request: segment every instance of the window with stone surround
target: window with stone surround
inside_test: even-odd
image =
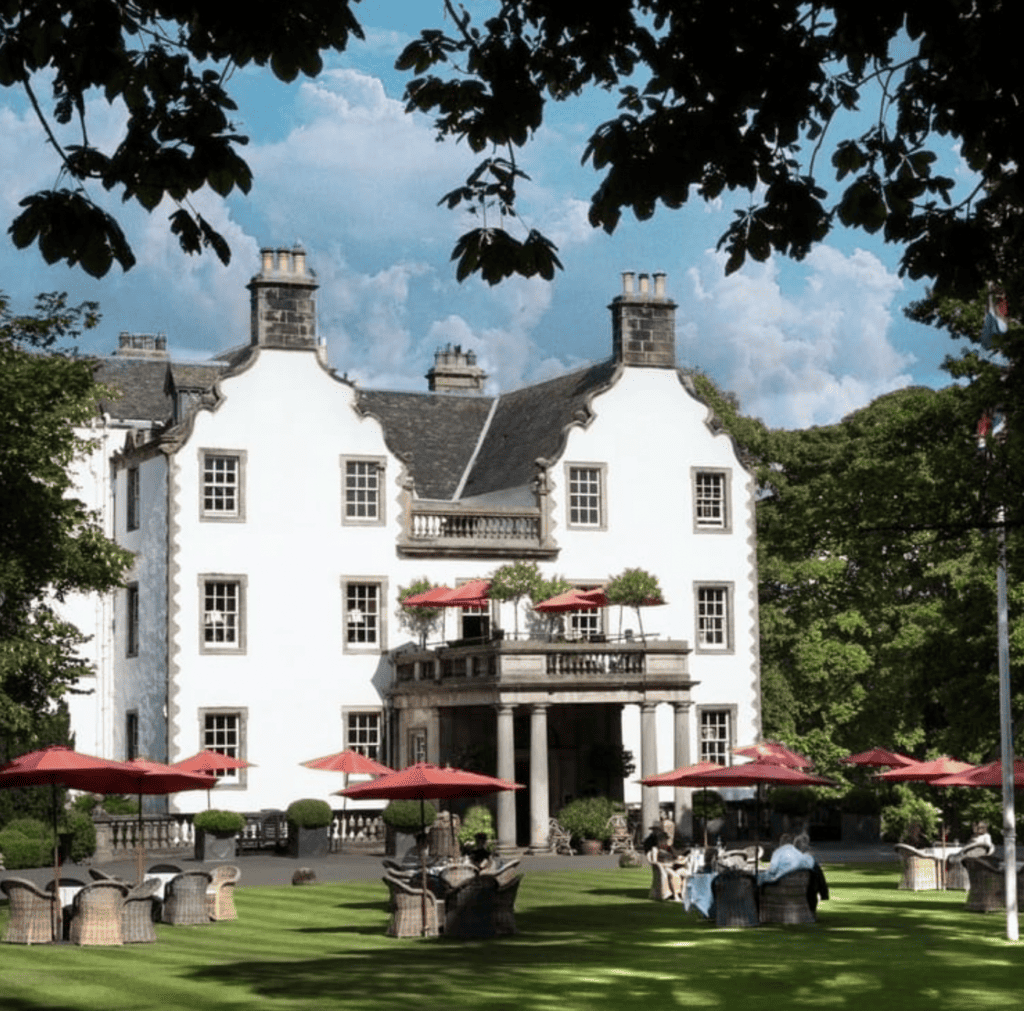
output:
[[[714,584],[698,584],[695,588],[696,614],[696,652],[730,652],[733,648],[732,607],[733,583],[716,583]]]
[[[199,709],[199,749],[215,751],[233,758],[246,760],[246,739],[245,734],[247,715],[247,709],[226,707]],[[219,770],[216,774],[219,780],[218,789],[230,786],[245,786],[246,769]]]
[[[241,521],[245,520],[244,499],[244,484],[246,453],[242,451],[233,451],[204,449],[200,451],[202,473],[200,511],[201,519],[207,521]]]
[[[375,761],[383,762],[382,719],[382,710],[376,709],[345,709],[343,713],[346,748],[357,752]]]
[[[362,651],[379,652],[386,648],[386,610],[383,604],[387,598],[387,581],[380,577],[345,577],[342,582],[343,614],[343,635],[344,649],[349,652]]]
[[[201,610],[200,649],[201,653],[244,653],[246,644],[245,627],[245,592],[247,580],[245,576],[212,574],[199,577],[200,604]]]
[[[724,470],[694,469],[692,473],[692,481],[694,508],[694,529],[698,532],[716,531],[727,532],[731,529],[731,521],[729,495],[729,472]]]
[[[567,508],[567,527],[576,529],[606,530],[606,515],[605,492],[606,464],[566,464]]]
[[[735,707],[709,707],[698,707],[697,716],[699,725],[700,745],[700,761],[712,762],[721,765],[732,765],[731,757],[734,744],[733,740],[735,717]]]
[[[129,467],[126,472],[126,529],[130,531],[137,530],[140,524],[140,473],[138,467]]]
[[[342,520],[343,524],[362,525],[383,525],[385,521],[384,484],[385,462],[384,457],[345,457],[341,459],[343,480],[343,499]]]
[[[128,584],[125,591],[126,623],[126,638],[125,645],[126,657],[137,657],[139,650],[139,584],[134,582]]]

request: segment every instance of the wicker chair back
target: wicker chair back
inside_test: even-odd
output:
[[[165,896],[161,912],[161,921],[174,925],[202,925],[210,922],[206,904],[206,893],[212,879],[209,873],[202,871],[190,871],[178,875],[170,880],[165,887]]]
[[[58,907],[55,897],[41,889],[32,882],[22,878],[8,878],[0,882],[0,889],[7,895],[9,902],[9,922],[3,938],[3,942],[28,944],[52,942]]]
[[[68,937],[71,942],[80,945],[121,945],[123,941],[121,922],[122,907],[129,890],[128,885],[115,881],[96,881],[82,888],[75,896],[72,908]]]

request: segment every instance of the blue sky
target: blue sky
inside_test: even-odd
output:
[[[493,288],[478,281],[456,282],[449,252],[465,222],[435,202],[462,181],[475,159],[463,146],[437,143],[429,120],[403,112],[404,76],[392,70],[396,56],[421,27],[439,26],[441,4],[369,0],[356,7],[368,39],[329,59],[321,76],[284,85],[259,68],[237,72],[230,82],[256,183],[248,196],[222,200],[200,194],[195,205],[230,241],[234,256],[226,269],[212,255],[186,257],[166,228],[168,206],[149,215],[112,201],[140,261],[127,275],[115,268],[100,282],[0,241],[0,285],[20,311],[40,291],[67,290],[73,299],[99,300],[104,320],[80,345],[86,352],[109,353],[122,330],[166,333],[174,356],[195,361],[248,341],[248,280],[257,270],[259,247],[302,243],[320,280],[319,325],[333,365],[367,387],[422,390],[435,348],[450,341],[476,350],[495,391],[512,389],[609,356],[611,343],[608,303],[621,289],[621,271],[666,271],[669,294],[679,303],[677,353],[681,364],[699,366],[739,396],[743,409],[774,426],[797,427],[834,421],[882,393],[910,384],[946,385],[939,364],[957,346],[944,334],[905,320],[901,308],[924,294],[924,285],[897,278],[898,249],[860,232],[835,232],[800,264],[775,257],[726,278],[715,245],[740,197],[708,205],[698,201],[640,224],[625,215],[612,237],[589,228],[586,205],[599,177],[579,162],[590,130],[614,111],[614,98],[598,93],[550,110],[548,120],[523,158],[532,182],[522,189],[520,210],[528,227],[537,227],[556,240],[565,269],[552,283],[517,278]],[[54,184],[58,167],[27,107],[14,94],[0,94],[0,126],[7,141],[0,162],[0,215],[9,223],[22,195]],[[98,98],[90,107],[92,136],[115,138],[123,121],[120,111]],[[951,146],[942,165],[947,175],[961,172]]]

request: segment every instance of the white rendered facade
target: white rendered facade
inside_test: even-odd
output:
[[[436,504],[442,532],[455,528],[460,513],[534,511],[540,533],[524,556],[579,585],[598,585],[630,566],[657,574],[667,603],[643,611],[643,631],[673,643],[673,682],[624,694],[587,685],[546,698],[573,706],[600,705],[617,725],[613,736],[636,757],[637,776],[724,755],[760,736],[754,489],[729,437],[715,431],[709,411],[675,368],[616,350],[617,359],[597,369],[573,411],[548,404],[558,431],[529,435],[531,407],[570,387],[572,378],[491,401],[443,394],[365,394],[324,366],[310,320],[314,286],[302,260],[272,257],[253,281],[253,344],[226,364],[198,407],[179,398],[174,422],[99,459],[114,461],[90,474],[117,540],[137,554],[127,588],[97,607],[97,693],[71,710],[79,747],[122,759],[131,750],[173,763],[206,746],[224,747],[257,766],[220,783],[214,805],[241,811],[283,807],[298,797],[321,797],[336,806],[341,777],[303,768],[302,760],[363,744],[385,761],[452,760],[445,741],[495,739],[512,732],[513,716],[500,728],[493,721],[496,707],[520,717],[511,747],[518,768],[533,759],[522,727],[548,705],[539,692],[500,683],[396,690],[396,659],[417,643],[398,623],[397,591],[421,578],[450,586],[487,575],[520,553],[514,544],[448,543],[443,536],[414,538],[416,516]],[[445,492],[423,492],[450,460],[418,440],[448,408],[462,419],[467,446]],[[504,408],[508,429],[549,449],[525,454],[536,474],[501,481],[506,451],[493,449]],[[565,619],[564,628],[616,638],[620,625],[639,636],[636,614],[609,610]],[[284,297],[292,283],[298,292],[298,332],[265,324],[260,299]],[[555,769],[579,742],[552,751],[551,812],[583,785],[573,768]],[[170,800],[174,809],[188,812],[206,807],[205,794],[181,793]],[[490,605],[491,627],[514,628],[511,605]],[[655,797],[631,780],[621,787],[627,803]],[[546,627],[523,604],[519,629]],[[460,691],[476,692],[474,707],[448,706]],[[672,327],[671,306],[661,293],[654,301]],[[459,638],[455,613],[446,616],[447,639]],[[648,303],[627,288],[626,307]],[[685,803],[685,796],[663,789],[661,799]]]

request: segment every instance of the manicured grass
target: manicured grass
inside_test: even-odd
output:
[[[873,1011],[982,1011],[1020,1008],[1024,986],[1024,946],[1006,943],[1004,914],[967,914],[962,892],[898,892],[896,865],[827,866],[832,898],[820,906],[818,924],[722,931],[673,904],[648,901],[648,870],[531,873],[524,880],[517,909],[519,936],[476,942],[386,938],[385,888],[382,883],[362,882],[313,886],[238,889],[239,920],[198,927],[158,926],[158,944],[97,948],[0,946],[0,1006],[6,1011],[170,1011],[366,1009],[370,1011],[458,1011],[462,1009],[561,1011],[702,1008],[744,1009],[843,1008]]]

